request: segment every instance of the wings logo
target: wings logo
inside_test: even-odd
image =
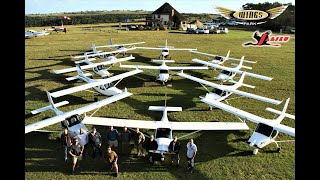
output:
[[[269,30],[264,32],[260,35],[259,36],[259,31],[255,31],[252,37],[252,38],[256,40],[256,43],[251,42],[247,42],[242,45],[244,47],[252,46],[259,47],[266,47],[264,46],[273,47],[279,47],[282,45],[278,44],[274,44],[274,42],[282,43],[287,42],[289,41],[290,37],[291,36],[271,36],[272,32]]]
[[[247,25],[257,25],[262,24],[267,22],[267,20],[273,19],[275,18],[284,12],[288,6],[289,5],[282,5],[282,6],[270,9],[265,12],[260,10],[246,10],[234,11],[226,8],[215,6],[213,6],[215,10],[227,19],[235,18],[240,20],[243,22],[237,22],[238,24]]]

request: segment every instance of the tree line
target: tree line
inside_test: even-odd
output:
[[[91,15],[73,15],[67,16],[73,19],[71,20],[63,20],[63,24],[66,25],[88,24],[107,23],[113,23],[123,21],[126,19],[141,19],[145,18],[146,14],[99,14],[93,15],[89,14]],[[44,15],[42,16],[25,16],[25,27],[32,27],[51,26],[60,26],[61,24],[61,16],[54,15]]]

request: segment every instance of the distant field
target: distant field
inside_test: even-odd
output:
[[[141,46],[151,47],[164,46],[167,38],[169,46],[185,48],[197,48],[198,51],[226,56],[227,51],[231,50],[230,56],[237,58],[245,55],[245,59],[257,61],[257,64],[244,64],[253,67],[252,72],[272,77],[273,81],[267,81],[246,77],[244,82],[256,86],[255,90],[241,86],[241,90],[279,100],[291,98],[287,112],[295,115],[295,40],[294,35],[290,34],[291,38],[288,43],[283,43],[281,48],[242,48],[242,43],[250,41],[253,31],[229,30],[229,34],[210,34],[206,35],[190,34],[185,34],[181,31],[120,31],[113,29],[106,31],[83,30],[83,27],[106,26],[110,28],[111,24],[86,25],[76,26],[66,26],[69,31],[65,33],[53,33],[47,36],[25,39],[25,126],[55,115],[49,111],[34,116],[29,111],[49,105],[45,91],[51,92],[83,84],[79,82],[68,82],[65,78],[74,74],[56,75],[52,71],[74,66],[71,55],[81,54],[85,51],[89,51],[92,43],[99,45],[107,44],[112,37],[114,43],[125,43],[145,41]],[[203,131],[180,140],[183,148],[181,152],[181,164],[179,168],[169,166],[169,157],[163,162],[151,166],[146,159],[127,159],[120,156],[119,165],[120,179],[295,179],[295,143],[280,143],[282,149],[280,153],[273,153],[276,148],[275,144],[268,146],[256,155],[252,155],[252,148],[245,142],[251,135],[251,131]],[[168,96],[167,106],[182,106],[183,112],[171,112],[167,115],[171,121],[239,121],[236,116],[218,109],[208,111],[208,106],[200,101],[199,96],[205,95],[207,91],[199,84],[175,75],[171,87],[164,86],[154,80],[158,72],[151,70],[146,71],[123,80],[116,86],[121,89],[127,88],[134,95],[101,108],[94,116],[125,118],[147,120],[157,120],[161,119],[161,113],[147,110],[150,105],[164,106],[165,92]],[[99,179],[112,177],[104,165],[101,159],[86,158],[81,162],[83,170],[75,176],[71,175],[71,163],[64,163],[62,146],[54,140],[58,135],[54,133],[39,133],[33,132],[25,135],[25,179]],[[246,98],[240,98],[228,101],[233,106],[267,118],[276,117],[272,113],[265,111],[266,107],[282,110],[283,103],[278,106]],[[92,103],[95,96],[91,93],[84,91],[53,99],[56,103],[67,99],[69,104],[58,109],[64,111],[69,111]],[[148,50],[135,50],[128,52],[137,58],[123,64],[157,65],[149,60],[158,58],[160,51]],[[186,170],[187,162],[185,158],[187,138],[193,138],[199,150],[195,160],[196,164],[194,174],[189,174]],[[182,51],[171,51],[172,57],[176,61],[175,65],[196,65],[190,60],[196,58],[209,60],[204,56]],[[184,71],[184,72],[204,79],[214,81],[213,77],[219,73],[213,70]],[[103,151],[106,145],[106,127],[97,126],[97,130],[103,135]],[[116,65],[109,70],[117,75],[130,69],[122,69]],[[294,139],[288,135],[279,133],[278,140]],[[294,120],[284,119],[282,123],[294,127]],[[60,130],[60,123],[46,128],[48,130]],[[191,132],[174,132],[178,137]],[[248,122],[248,127],[255,128],[255,123]],[[41,30],[43,26],[30,29]],[[98,96],[99,101],[106,97]],[[225,65],[230,67],[230,62]],[[120,133],[122,128],[117,128]],[[89,130],[93,126],[87,126]],[[146,129],[145,132],[152,133]]]

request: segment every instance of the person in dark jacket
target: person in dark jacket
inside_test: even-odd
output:
[[[102,141],[100,133],[96,131],[96,128],[93,128],[91,133],[89,135],[89,142],[91,146],[93,151],[92,154],[92,158],[95,158],[96,156],[96,150],[98,149],[100,156],[101,158],[102,156],[101,143]]]
[[[176,160],[177,162],[177,166],[179,166],[180,157],[179,156],[179,152],[181,148],[180,142],[178,141],[177,140],[177,136],[174,136],[174,138],[170,143],[168,148],[170,153],[171,153],[171,165],[173,165],[173,161]]]
[[[155,140],[153,135],[151,135],[150,138],[149,142],[148,140],[146,144],[146,149],[148,153],[150,163],[151,162],[153,162],[155,158],[155,153],[151,152],[148,151],[151,150],[156,150],[158,149],[158,145],[156,140]]]
[[[67,157],[68,151],[71,145],[71,140],[69,135],[68,130],[67,128],[64,128],[64,130],[60,137],[61,143],[63,145],[64,151],[64,160],[67,161]]]

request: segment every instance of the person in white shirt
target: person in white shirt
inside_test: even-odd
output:
[[[197,146],[194,144],[193,139],[190,139],[186,146],[187,148],[187,156],[188,166],[187,170],[190,170],[190,173],[194,172],[193,171],[194,163],[194,159],[196,155],[197,150]]]

